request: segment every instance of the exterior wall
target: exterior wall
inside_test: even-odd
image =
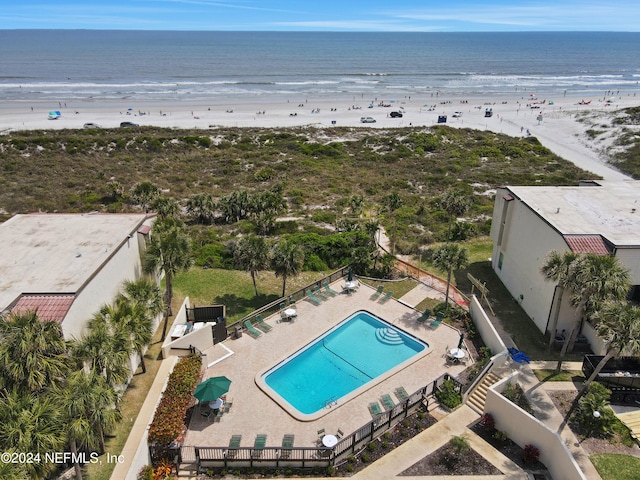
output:
[[[88,280],[83,289],[78,292],[77,297],[62,323],[63,334],[66,339],[79,338],[83,333],[87,322],[96,311],[105,303],[111,303],[120,290],[123,282],[127,280],[137,280],[142,274],[140,246],[145,242],[140,243],[136,237],[143,237],[139,234],[135,234],[133,238],[125,238],[115,254],[96,273],[94,277]]]
[[[490,348],[492,353],[496,354],[501,352],[506,351],[506,347],[475,295],[473,295],[469,305],[469,309],[471,317],[478,332],[486,346]]]
[[[640,285],[640,247],[635,248],[617,248],[615,252],[615,256],[625,268],[629,270],[631,279],[633,285]],[[640,240],[640,232],[639,234],[639,242]]]
[[[551,250],[564,251],[568,248],[562,237],[527,206],[516,198],[508,202],[502,197],[509,192],[504,189],[499,189],[496,195],[491,235],[494,245],[492,257],[492,267],[505,286],[542,333],[546,332],[552,300],[554,296],[555,284],[545,280],[540,270]],[[504,207],[508,207],[501,244],[498,243],[502,217]],[[559,331],[561,325],[570,323],[571,318],[560,317],[564,320],[559,322]]]
[[[536,446],[540,452],[540,460],[548,469],[553,479],[574,480],[586,480],[585,476],[561,437],[540,421],[515,405],[499,393],[503,390],[508,382],[517,383],[517,371],[510,376],[502,380],[489,389],[487,393],[484,412],[489,413],[494,417],[497,429],[506,433],[510,438],[522,448],[528,444]]]

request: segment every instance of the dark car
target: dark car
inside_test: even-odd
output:
[[[447,121],[447,116],[445,115],[439,115],[438,118],[437,123],[446,123]]]
[[[139,124],[137,124],[133,122],[126,121],[120,123],[120,127],[139,127]]]
[[[398,118],[403,117],[403,113],[398,111],[393,111],[388,115],[393,118]]]

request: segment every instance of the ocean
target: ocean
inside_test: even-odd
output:
[[[75,30],[0,30],[0,43],[3,47],[0,66],[0,101],[109,101],[121,99],[158,100],[214,100],[225,97],[285,96],[296,102],[313,96],[351,95],[355,97],[389,99],[404,96],[447,96],[520,94],[573,95],[640,94],[640,33],[557,33],[553,32],[509,33],[382,33],[111,31]]]

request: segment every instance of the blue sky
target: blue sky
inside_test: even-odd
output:
[[[532,0],[528,1],[508,0],[299,0],[36,0],[0,0],[0,29],[50,28],[79,29],[171,30],[308,31],[508,31],[640,31],[640,0]]]

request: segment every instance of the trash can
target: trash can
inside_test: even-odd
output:
[[[235,329],[235,338],[241,338],[242,336],[242,327],[238,326],[236,326]]]

